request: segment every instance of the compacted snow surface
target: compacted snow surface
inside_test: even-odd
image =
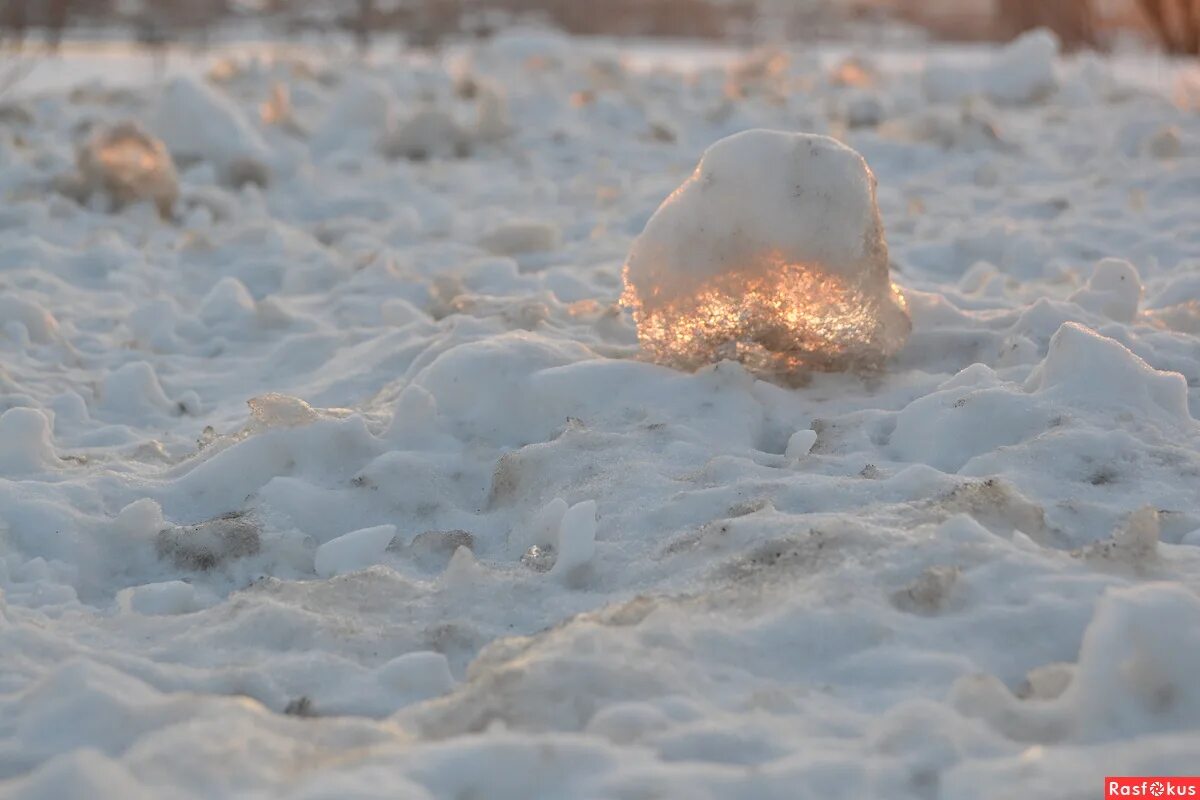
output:
[[[704,60],[625,63],[616,47],[525,31],[438,60],[396,55],[367,64],[321,59],[219,63],[211,74],[113,88],[81,70],[75,88],[27,87],[0,110],[0,796],[15,798],[1096,798],[1105,774],[1186,774],[1200,766],[1200,224],[1200,120],[1185,100],[1136,88],[1100,56],[1060,57],[1044,35],[952,65],[886,69],[868,57],[840,65],[806,51],[757,53],[704,69]],[[788,387],[762,381],[732,360],[682,373],[639,358],[632,317],[618,305],[625,256],[661,201],[686,179],[711,143],[751,127],[830,134],[860,151],[875,174],[892,269],[913,323],[906,345],[872,373],[819,373]],[[169,213],[73,178],[77,148],[128,121],[172,153],[179,192]],[[739,201],[742,216],[766,201],[750,190]]]

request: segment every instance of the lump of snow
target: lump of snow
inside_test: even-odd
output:
[[[1067,322],[1060,327],[1051,339],[1046,357],[1031,373],[1025,384],[1026,391],[1057,395],[1064,403],[1084,407],[1121,407],[1143,414],[1162,416],[1177,422],[1190,422],[1186,379],[1179,373],[1156,370],[1122,344],[1075,322]]]
[[[530,253],[552,251],[560,245],[561,235],[557,227],[547,222],[517,220],[505,223],[489,231],[479,241],[480,246],[495,255],[511,256]]]
[[[817,431],[810,429],[806,429],[797,431],[790,436],[785,449],[785,456],[790,459],[796,459],[809,454],[817,439]]]
[[[956,62],[933,61],[927,65],[922,76],[922,84],[926,96],[933,102],[958,102],[972,95],[982,94],[997,102],[1009,104],[1024,104],[1034,102],[1052,93],[1058,86],[1054,65],[1061,45],[1056,35],[1045,29],[1037,29],[1023,34],[998,52],[989,63],[981,66],[971,66]]]
[[[723,139],[706,151],[693,175],[662,204],[632,247],[624,272],[625,302],[633,308],[640,342],[648,357],[687,370],[731,357],[762,373],[786,378],[807,368],[836,369],[877,366],[905,343],[911,326],[903,297],[889,279],[887,247],[875,198],[875,177],[859,153],[826,136],[752,130]]]
[[[395,525],[382,525],[350,532],[323,544],[316,551],[314,559],[315,570],[320,577],[328,578],[366,568],[379,562],[388,546],[395,537],[397,530]]]
[[[0,417],[0,470],[7,474],[39,471],[57,464],[59,460],[53,447],[49,420],[43,412],[34,408],[16,407],[5,411]]]
[[[596,514],[596,502],[592,499],[571,506],[562,517],[559,528],[557,552],[557,559],[550,573],[564,577],[570,577],[578,569],[590,563],[595,551],[595,537],[597,525]]]
[[[118,607],[125,611],[146,615],[172,615],[188,613],[196,610],[195,593],[194,588],[191,584],[176,580],[122,589],[116,596]]]
[[[105,194],[116,209],[138,202],[152,201],[163,217],[169,216],[179,193],[178,179],[174,163],[165,145],[134,122],[124,122],[101,130],[90,137],[77,154],[77,164],[82,191],[86,197],[96,193]]]
[[[1129,323],[1136,318],[1143,290],[1143,286],[1137,269],[1127,261],[1114,258],[1105,258],[1096,264],[1086,286],[1072,294],[1069,299],[1084,308],[1118,322]]]
[[[108,374],[103,383],[100,395],[102,408],[111,413],[126,417],[141,417],[149,414],[174,413],[179,410],[178,404],[172,402],[166,395],[152,366],[144,361],[136,361],[124,365]]]
[[[423,161],[436,158],[461,158],[469,155],[471,142],[469,134],[460,126],[449,113],[439,109],[420,110],[397,129],[389,133],[383,141],[382,152],[387,158],[403,158],[413,161]]]
[[[181,163],[207,161],[215,168],[222,182],[236,186],[247,182],[266,183],[269,175],[269,149],[259,132],[232,101],[206,85],[189,77],[177,77],[167,85],[158,110],[155,129],[162,137],[175,159]]]

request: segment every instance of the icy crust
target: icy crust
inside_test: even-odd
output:
[[[641,344],[649,358],[688,370],[726,358],[742,361],[759,374],[793,377],[805,368],[830,369],[877,366],[904,344],[910,327],[902,296],[889,280],[887,247],[875,198],[875,178],[860,154],[827,136],[756,130],[739,133],[707,149],[694,173],[658,209],[632,247],[624,270],[625,302],[633,308]]]
[[[177,141],[179,194],[167,219],[151,203],[52,191],[90,134],[135,119],[153,137],[163,93],[149,85],[54,88],[40,81],[92,73],[75,52],[41,64],[0,107],[0,796],[20,800],[271,797],[302,798],[884,798],[906,800],[1095,797],[1103,774],[1184,774],[1195,770],[1200,577],[1200,248],[1194,210],[1200,177],[1200,115],[1129,83],[1167,77],[1165,66],[1082,56],[1053,61],[1056,84],[1031,101],[930,105],[913,57],[876,48],[853,59],[809,47],[751,54],[611,45],[525,31],[444,58],[377,51],[371,64],[294,56],[222,62],[202,88],[222,101],[210,141]],[[835,132],[871,163],[892,266],[913,323],[908,343],[876,372],[818,373],[789,390],[729,360],[682,372],[639,359],[636,326],[618,306],[623,260],[658,205],[691,174],[705,147],[739,131],[762,128]],[[506,99],[506,135],[473,137],[469,153],[384,154],[385,135],[431,106],[469,127],[491,92]],[[230,180],[220,166],[266,145],[267,183]],[[997,47],[961,50],[965,68],[996,64]],[[151,66],[105,57],[105,72],[146,76]]]

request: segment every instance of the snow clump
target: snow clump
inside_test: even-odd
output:
[[[164,217],[169,216],[179,193],[178,179],[174,163],[164,143],[133,122],[124,122],[101,130],[88,139],[77,155],[80,187],[85,197],[100,193],[107,196],[114,208],[118,209],[131,204],[144,201],[153,202]]]

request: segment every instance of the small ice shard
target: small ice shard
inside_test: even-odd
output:
[[[328,578],[366,568],[379,562],[388,546],[396,536],[396,525],[382,525],[350,532],[325,543],[317,548],[314,558],[315,571],[321,578]]]
[[[592,499],[571,506],[563,516],[559,527],[558,544],[557,548],[558,556],[551,573],[559,576],[568,577],[578,569],[590,563],[595,551],[595,537],[597,525],[596,514],[596,502]]]
[[[797,431],[790,436],[785,449],[785,456],[790,459],[797,459],[809,454],[817,439],[818,435],[816,431],[811,429],[806,429]]]
[[[694,173],[659,208],[631,249],[624,273],[624,302],[633,308],[642,350],[653,360],[687,370],[730,357],[765,375],[786,378],[810,369],[832,370],[876,367],[905,343],[911,326],[903,297],[889,279],[888,252],[875,195],[875,177],[859,153],[826,136],[754,130],[723,139],[707,150]]]
[[[164,217],[170,214],[179,193],[178,180],[174,163],[163,142],[148,133],[134,122],[124,122],[95,133],[77,153],[77,164],[82,191],[86,194],[102,193],[108,196],[113,206],[118,209],[131,204],[144,201],[152,201]]]

